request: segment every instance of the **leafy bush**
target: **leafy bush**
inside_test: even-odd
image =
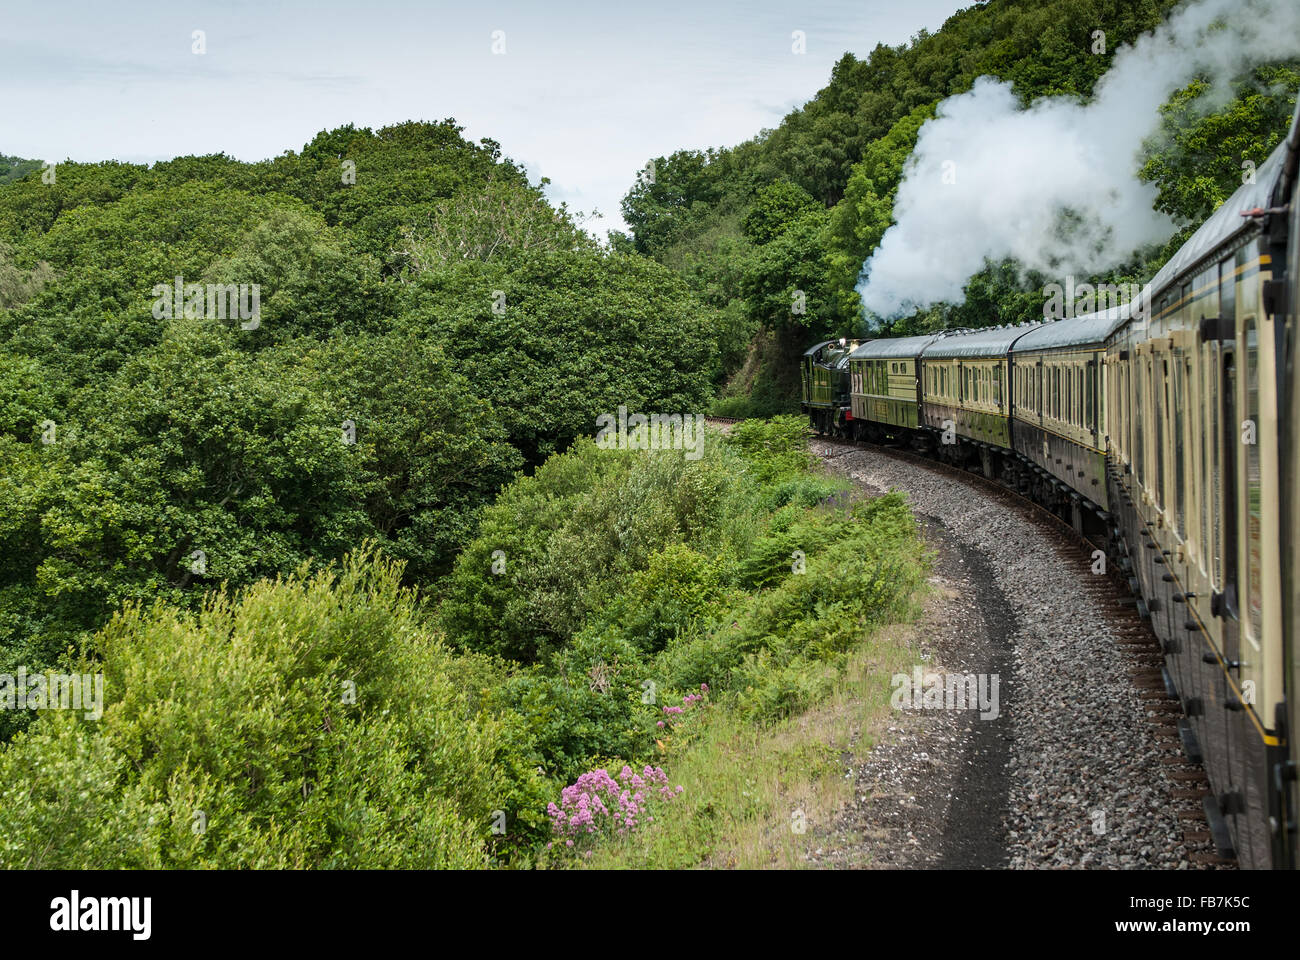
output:
[[[807,442],[810,432],[805,417],[786,415],[764,420],[748,420],[735,424],[726,442],[745,457],[760,483],[766,483],[798,477],[808,472],[813,459],[807,448]]]
[[[503,683],[495,701],[505,710],[519,715],[526,726],[526,735],[535,763],[559,780],[569,780],[599,758],[637,758],[647,756],[653,745],[653,725],[658,709],[643,696],[649,668],[636,647],[620,637],[593,632],[580,635],[569,646],[553,655],[549,662],[515,672]]]
[[[705,682],[719,690],[742,693],[758,717],[772,718],[813,699],[799,678],[803,672],[819,673],[822,662],[834,660],[875,625],[906,615],[911,596],[923,580],[924,568],[915,540],[915,524],[900,494],[894,493],[855,506],[849,514],[790,525],[791,539],[760,538],[748,570],[778,569],[780,576],[763,580],[770,588],[745,596],[707,631],[680,637],[655,661],[667,687],[686,690]],[[786,559],[773,559],[774,542],[782,552],[790,543],[803,543],[806,569],[796,574]]]
[[[564,454],[552,458],[532,476],[516,480],[482,516],[478,536],[465,547],[443,589],[442,618],[449,636],[467,648],[534,663],[568,642],[596,610],[625,589],[635,573],[649,568],[650,558],[670,544],[690,542],[693,550],[705,555],[746,534],[745,499],[751,493],[736,462],[721,449],[692,462],[679,451],[604,451],[585,439]],[[716,443],[716,435],[710,434],[705,449]]]
[[[4,867],[76,868],[161,867],[273,868],[472,867],[488,863],[495,811],[504,810],[510,831],[539,831],[547,787],[520,757],[519,729],[513,718],[484,711],[484,686],[498,682],[497,668],[477,658],[458,658],[422,626],[414,600],[400,585],[400,566],[359,553],[338,571],[265,582],[240,592],[215,594],[193,618],[168,607],[128,608],[93,639],[81,670],[103,672],[107,706],[98,723],[73,712],[49,711],[0,750],[0,858]]]

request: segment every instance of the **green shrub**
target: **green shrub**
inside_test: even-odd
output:
[[[567,453],[550,458],[533,476],[516,480],[482,516],[478,534],[466,547],[443,586],[441,617],[449,637],[463,647],[535,664],[562,647],[585,626],[588,618],[628,587],[637,572],[648,569],[652,558],[670,544],[686,543],[703,556],[727,552],[754,534],[752,490],[738,461],[709,434],[702,460],[687,460],[680,451],[624,451],[599,449],[589,439],[578,442]]]
[[[614,635],[592,631],[581,634],[568,647],[554,655],[549,663],[520,670],[505,683],[500,694],[502,707],[526,719],[527,735],[539,765],[563,784],[573,780],[595,760],[619,758],[630,762],[647,757],[654,746],[653,730],[658,707],[643,700],[648,669],[637,647]]]
[[[336,572],[263,582],[235,594],[215,593],[195,617],[168,607],[128,608],[92,639],[82,671],[103,670],[106,710],[98,722],[70,712],[49,711],[0,750],[0,860],[4,867],[77,868],[158,867],[467,867],[487,865],[495,810],[505,810],[508,830],[535,834],[542,823],[547,786],[523,759],[532,752],[517,718],[483,709],[500,669],[480,658],[458,658],[422,625],[413,597],[400,587],[400,565],[359,554]]]
[[[808,472],[813,462],[807,443],[810,431],[805,418],[793,414],[764,420],[748,420],[735,424],[727,437],[727,444],[744,456],[760,483],[768,483],[797,477]]]
[[[706,557],[683,544],[671,544],[649,558],[647,568],[633,574],[626,589],[597,614],[597,622],[609,623],[619,634],[646,654],[658,653],[674,638],[684,633],[693,633],[713,614],[716,605],[724,596],[720,561]]]
[[[738,694],[759,719],[770,719],[811,701],[828,681],[824,669],[876,625],[907,615],[912,596],[923,580],[925,570],[915,535],[915,524],[901,494],[893,493],[858,504],[847,514],[820,513],[772,524],[775,532],[759,539],[739,571],[767,588],[746,595],[715,621],[710,629],[676,638],[655,662],[659,673],[669,688],[686,689],[707,683],[716,690]],[[803,574],[792,571],[787,551],[795,543],[805,553]]]

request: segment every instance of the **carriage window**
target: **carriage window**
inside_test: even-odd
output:
[[[1142,365],[1138,367],[1134,380],[1135,400],[1133,408],[1134,444],[1133,465],[1139,484],[1145,488],[1147,484],[1147,475],[1145,459],[1144,426],[1147,420],[1145,397],[1145,361],[1136,361]]]
[[[1246,318],[1244,329],[1246,418],[1251,422],[1240,426],[1245,470],[1247,593],[1249,606],[1248,635],[1256,639],[1260,637],[1259,619],[1262,612],[1261,541],[1262,507],[1262,488],[1259,443],[1260,438],[1259,365],[1258,336],[1255,317]]]
[[[1130,375],[1128,366],[1121,363],[1117,368],[1119,372],[1118,380],[1120,421],[1118,433],[1118,443],[1122,446],[1121,456],[1123,461],[1131,465],[1132,461],[1131,436],[1131,414],[1129,388],[1130,384]]]
[[[1165,484],[1165,464],[1166,440],[1165,420],[1168,403],[1166,391],[1167,373],[1165,360],[1161,357],[1152,362],[1152,392],[1155,399],[1154,419],[1155,433],[1153,451],[1155,462],[1155,495],[1158,507],[1163,510],[1168,501]]]
[[[1090,431],[1094,429],[1095,383],[1097,372],[1097,365],[1093,362],[1089,362],[1086,377],[1086,393],[1084,427]]]
[[[1219,292],[1218,265],[1212,265],[1196,277],[1194,285],[1201,300],[1193,306],[1191,317],[1194,323],[1206,317],[1215,317],[1219,315]]]
[[[1000,363],[995,369],[993,375],[993,401],[995,405],[1001,405],[1002,369]]]
[[[1216,533],[1211,523],[1213,478],[1212,454],[1217,394],[1212,390],[1211,344],[1204,344],[1200,352],[1200,362],[1195,372],[1188,357],[1185,367],[1187,390],[1194,382],[1199,393],[1199,418],[1194,422],[1193,431],[1197,435],[1193,440],[1193,449],[1188,452],[1189,459],[1195,453],[1198,459],[1192,462],[1192,470],[1199,497],[1196,516],[1198,531],[1198,564],[1202,575],[1208,575],[1212,589],[1218,586],[1214,560]]]
[[[1200,380],[1203,427],[1201,438],[1201,469],[1200,476],[1201,490],[1202,572],[1208,574],[1212,588],[1220,589],[1220,580],[1218,574],[1218,467],[1215,448],[1218,425],[1218,395],[1215,383],[1215,346],[1211,343],[1204,343],[1201,349],[1201,375]]]
[[[1176,533],[1181,538],[1186,539],[1185,482],[1184,458],[1185,454],[1185,443],[1184,424],[1187,412],[1183,364],[1183,359],[1180,351],[1175,353],[1172,366],[1173,380],[1173,402],[1170,412],[1174,435],[1174,445],[1171,452],[1174,462],[1174,503],[1176,522]]]
[[[1236,460],[1237,428],[1235,339],[1219,348],[1222,352],[1221,410],[1219,425],[1219,440],[1215,455],[1222,458],[1222,469],[1218,471],[1219,501],[1223,508],[1218,513],[1222,526],[1219,541],[1223,589],[1228,605],[1228,612],[1235,619],[1239,616],[1237,607],[1238,557],[1236,506],[1237,496]],[[1229,296],[1229,284],[1225,281],[1223,292],[1223,306],[1225,318],[1231,310],[1235,314],[1235,295]],[[1231,268],[1231,259],[1226,264]]]

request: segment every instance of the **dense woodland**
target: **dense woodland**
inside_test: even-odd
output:
[[[858,503],[810,464],[798,419],[779,418],[709,435],[699,461],[675,451],[602,451],[590,439],[597,417],[616,411],[776,415],[798,404],[791,359],[815,338],[861,330],[857,274],[888,226],[903,165],[934,105],[986,73],[1013,80],[1025,103],[1045,94],[1088,94],[1108,62],[1087,52],[1090,25],[1105,22],[1114,46],[1156,25],[1169,1],[1035,0],[974,6],[904,46],[842,57],[824,90],[775,128],[735,147],[667,153],[623,201],[630,234],[598,244],[489,140],[471,144],[453,120],[323,131],[299,151],[254,164],[218,155],[155,163],[43,163],[0,155],[0,675],[49,669],[103,672],[108,707],[100,720],[65,711],[0,710],[0,866],[520,866],[578,862],[560,789],[603,768],[650,795],[628,818],[672,802],[672,760],[708,734],[709,711],[761,725],[796,712],[826,692],[846,654],[871,626],[905,614],[926,567],[910,514],[896,495]],[[1236,187],[1242,157],[1262,161],[1285,129],[1300,71],[1283,63],[1242,78],[1237,100],[1207,115],[1195,84],[1171,101],[1142,173],[1160,187],[1160,204],[1190,229]],[[992,264],[969,284],[966,301],[897,321],[894,332],[1018,321],[1042,310],[1037,285],[1012,264]],[[183,283],[260,285],[259,323],[156,312],[157,286]],[[1125,268],[1142,280],[1181,239]],[[791,316],[793,290],[808,292],[808,313]],[[632,823],[603,824],[605,841]]]

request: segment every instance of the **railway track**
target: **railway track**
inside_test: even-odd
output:
[[[1056,672],[1063,675],[1075,669],[1083,686],[1093,685],[1099,660],[1108,669],[1107,685],[1116,689],[1097,699],[1107,709],[1106,696],[1122,702],[1142,731],[1116,731],[1113,724],[1101,724],[1096,732],[1103,742],[1097,744],[1073,743],[1056,716],[1049,721],[1033,715],[1037,702],[1018,703],[1014,719],[1017,777],[1031,784],[1021,804],[1013,794],[1006,816],[1005,832],[1009,845],[1026,847],[1010,866],[1119,866],[1123,867],[1232,868],[1236,862],[1219,856],[1201,803],[1210,789],[1203,767],[1185,756],[1178,726],[1183,710],[1173,697],[1158,640],[1138,612],[1131,593],[1113,568],[1097,574],[1093,552],[1105,547],[1077,533],[1068,522],[1014,490],[981,474],[893,447],[819,437],[813,440],[813,451],[833,465],[869,452],[873,457],[953,481],[980,494],[980,501],[1017,515],[1060,548],[1061,562],[1072,568],[1063,581],[1070,585],[1069,594],[1043,611],[1048,635],[1063,629],[1067,618],[1089,623],[1088,635],[1077,639],[1088,649],[1079,663],[1067,655]],[[1104,820],[1107,809],[1131,810],[1138,820],[1162,806],[1151,844],[1127,843],[1137,852],[1120,854],[1112,864],[1103,855],[1089,861],[1086,851],[1075,860],[1073,851],[1085,847],[1071,829],[1059,846],[1046,848],[1056,859],[1045,859],[1036,849],[1031,835],[1040,824],[1034,767],[1036,746],[1023,740],[1042,723],[1060,746],[1086,757],[1079,774],[1105,777],[1108,750],[1114,752],[1113,762],[1124,763],[1134,743],[1139,743],[1151,789],[1149,797],[1123,793],[1127,785],[1116,783],[1113,805],[1093,800],[1092,814]],[[1032,679],[1037,662],[1073,642],[1063,636],[1035,651],[1016,650],[1017,661]],[[914,504],[946,526],[962,527],[933,509],[946,500],[941,494]],[[1068,789],[1069,773],[1054,768],[1045,779]],[[1060,687],[1062,678],[1049,673],[1036,681],[1041,688]],[[965,513],[974,501],[960,496],[950,505]],[[1158,844],[1173,845],[1177,858],[1162,857]],[[1028,581],[1046,592],[1047,577]],[[848,475],[861,483],[864,478],[849,465]],[[1029,633],[1045,625],[1028,624]],[[1022,581],[1019,589],[1033,594]],[[884,472],[897,477],[897,469]]]

